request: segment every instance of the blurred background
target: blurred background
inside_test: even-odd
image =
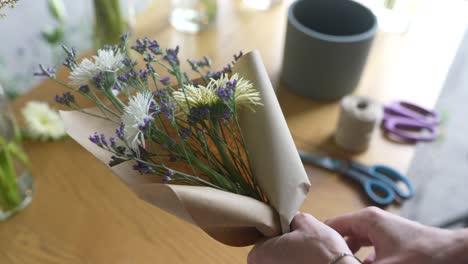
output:
[[[62,43],[67,46],[74,47],[81,51],[91,48],[93,44],[93,26],[94,22],[93,1],[60,0],[56,1],[38,0],[39,1],[18,1],[14,8],[5,10],[6,17],[0,20],[0,33],[3,37],[0,47],[0,82],[10,97],[15,97],[31,88],[41,80],[37,78],[32,78],[32,73],[36,71],[39,63],[47,65],[57,65],[63,61],[64,55],[61,47]],[[127,17],[132,10],[139,12],[155,1],[149,0],[142,0],[134,1],[120,0],[122,12]],[[49,7],[52,3],[58,7],[63,21],[59,21],[54,14],[53,8]],[[55,34],[55,30],[62,33]]]

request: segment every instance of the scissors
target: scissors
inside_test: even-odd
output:
[[[436,139],[438,135],[438,130],[437,128],[440,122],[440,116],[434,111],[429,110],[415,104],[404,101],[396,101],[392,103],[384,106],[383,129],[390,134],[400,139],[413,142],[424,141],[432,141]]]
[[[356,161],[335,159],[330,157],[317,155],[316,154],[299,151],[302,162],[310,164],[336,172],[357,182],[363,187],[368,197],[377,205],[384,206],[388,205],[396,201],[397,197],[403,200],[411,198],[414,194],[414,189],[408,178],[399,173],[395,170],[387,166],[382,165],[366,166]],[[398,184],[400,182],[405,185],[406,189],[401,188]]]

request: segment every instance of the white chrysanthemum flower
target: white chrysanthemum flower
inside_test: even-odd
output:
[[[123,68],[123,61],[125,57],[120,51],[115,51],[108,49],[101,49],[97,51],[97,56],[93,56],[94,62],[86,58],[82,60],[82,61],[78,66],[74,68],[70,74],[70,84],[77,86],[89,85],[92,79],[98,75],[100,71],[105,72],[115,72]]]
[[[255,89],[251,83],[243,78],[239,78],[239,75],[236,73],[229,78],[225,73],[220,79],[216,81],[216,87],[226,87],[227,82],[233,83],[236,82],[236,87],[233,95],[236,106],[240,107],[245,106],[253,110],[252,106],[262,105],[261,100],[260,92]]]
[[[204,106],[209,107],[221,103],[224,96],[234,99],[234,102],[237,107],[247,107],[253,109],[252,107],[256,105],[262,105],[260,93],[255,89],[251,83],[243,78],[239,78],[239,74],[234,74],[229,79],[228,75],[224,75],[218,80],[211,79],[207,86],[200,86],[196,87],[192,85],[188,85],[181,89],[173,92],[174,99],[180,108],[187,112],[190,107],[202,107]],[[232,91],[224,93],[220,93],[220,89],[232,89]]]
[[[82,61],[79,65],[72,70],[69,77],[71,81],[70,82],[71,85],[81,86],[88,85],[90,81],[93,77],[97,76],[99,72],[99,69],[95,63],[90,60],[85,58]]]
[[[93,56],[95,61],[96,66],[98,67],[100,71],[111,72],[115,72],[123,68],[123,61],[125,57],[124,56],[119,50],[115,51],[111,49],[101,49],[97,51],[97,56]]]
[[[34,139],[41,140],[46,140],[51,139],[56,140],[66,135],[65,127],[59,115],[55,110],[51,109],[47,103],[41,102],[32,101],[27,103],[25,107],[22,110],[22,114],[26,122],[26,128],[29,136]]]
[[[174,91],[172,95],[178,106],[183,108],[183,110],[187,112],[190,107],[196,107],[211,106],[215,104],[220,102],[220,101],[214,90],[212,86],[208,85],[209,86],[200,86],[196,87],[192,85],[186,85],[183,90],[181,89]]]
[[[145,147],[145,142],[144,133],[142,132],[142,128],[146,127],[153,118],[149,113],[151,104],[154,103],[153,95],[149,92],[144,92],[142,93],[138,93],[130,98],[128,105],[124,109],[124,113],[122,117],[122,122],[124,125],[123,134],[124,132],[124,138],[127,144],[139,155],[139,145]]]

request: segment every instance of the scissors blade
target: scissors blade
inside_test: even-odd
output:
[[[341,170],[343,166],[343,162],[339,160],[331,158],[326,156],[322,156],[302,151],[298,151],[301,159],[303,163],[311,164],[316,166],[330,170],[336,171],[340,171]]]

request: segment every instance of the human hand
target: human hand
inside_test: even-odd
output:
[[[468,263],[466,250],[468,250],[466,241],[467,236],[465,231],[454,232],[425,226],[397,216],[377,208],[371,207],[360,211],[337,217],[327,220],[325,223],[342,235],[346,240],[349,247],[354,254],[361,246],[374,246],[375,252],[364,261],[365,264],[411,264]]]
[[[308,214],[302,213],[298,213],[294,218],[291,224],[291,232],[278,237],[272,238],[257,244],[249,254],[247,260],[248,264],[328,264],[333,258],[341,253],[351,253],[343,238],[335,231]],[[351,264],[358,263],[356,260],[350,257],[346,257],[336,263],[343,264]]]

